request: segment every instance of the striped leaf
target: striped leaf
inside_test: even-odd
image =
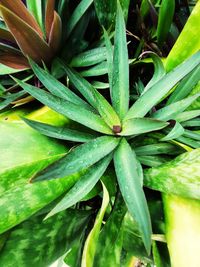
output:
[[[141,235],[146,249],[149,255],[151,246],[151,224],[150,217],[147,204],[144,193],[141,186],[141,180],[138,174],[137,168],[138,166],[137,160],[134,152],[129,145],[124,137],[114,154],[114,162],[118,183],[123,197],[131,216],[135,219],[138,224]]]
[[[179,156],[175,159],[167,163],[160,166],[161,167],[153,168],[149,169],[144,172],[144,185],[152,189],[160,191],[166,193],[178,195],[183,197],[190,198],[200,199],[200,192],[199,188],[200,182],[199,168],[200,160],[200,150],[199,148],[189,152],[187,152]]]
[[[91,213],[87,211],[75,210],[70,210],[61,213],[46,221],[42,221],[44,215],[38,216],[24,222],[13,229],[10,234],[5,244],[2,252],[0,255],[0,265],[9,267],[13,266],[28,267],[26,266],[37,267],[49,266],[51,264],[69,250],[74,241],[81,235],[82,231],[84,232],[85,228],[89,221]]]

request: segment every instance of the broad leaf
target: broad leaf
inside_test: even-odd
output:
[[[11,32],[15,38],[17,43],[21,49],[24,55],[27,55],[37,62],[41,62],[41,60],[47,62],[53,57],[53,53],[52,51],[47,44],[35,30],[24,21],[12,12],[6,8],[2,6],[0,6],[0,10],[7,25]],[[30,39],[31,41],[31,46],[30,43]]]
[[[200,162],[200,150],[199,148],[189,152],[187,152],[179,156],[175,159],[167,163],[160,166],[161,167],[153,168],[149,169],[144,172],[144,185],[152,189],[160,191],[169,194],[173,194],[188,198],[200,199],[200,192],[199,188],[200,184],[199,166]]]
[[[148,155],[166,154],[173,155],[179,153],[179,155],[182,151],[183,150],[179,150],[176,145],[168,143],[163,142],[159,142],[161,143],[147,145],[141,146],[134,148],[135,153],[139,156]]]
[[[124,136],[126,136],[140,134],[144,133],[158,130],[163,128],[167,126],[168,124],[169,123],[160,120],[156,120],[149,118],[132,118],[134,119],[126,120],[125,120],[122,126],[122,132],[118,134]]]
[[[4,232],[28,218],[47,205],[60,196],[72,187],[80,177],[79,172],[78,174],[61,179],[56,179],[49,181],[44,181],[32,184],[28,184],[22,185],[18,187],[12,188],[1,195],[0,200],[0,208],[1,206],[0,213],[1,218],[0,225],[0,233]]]
[[[175,115],[175,120],[177,120],[179,122],[185,122],[189,120],[193,119],[200,116],[200,110],[192,110],[190,111],[186,111],[181,113],[176,116]],[[197,119],[198,121],[198,118]]]
[[[108,35],[107,31],[103,28],[104,32],[104,37],[106,48],[107,61],[108,69],[108,75],[110,87],[110,96],[111,94],[111,88],[113,77],[113,49],[112,44]]]
[[[26,69],[28,68],[24,66],[24,68],[16,68],[10,67],[4,64],[0,63],[0,77],[2,75],[17,73],[22,71]],[[0,57],[0,61],[1,63],[1,55]],[[6,62],[4,63],[7,63],[7,59]],[[16,64],[15,65],[16,67]]]
[[[195,131],[185,130],[184,135],[183,133],[184,136],[195,140],[200,141],[200,132],[196,131],[195,133]]]
[[[83,252],[81,266],[84,267],[93,267],[93,264],[99,236],[102,223],[105,212],[107,207],[109,203],[109,195],[107,190],[103,183],[102,182],[103,190],[103,199],[102,203],[101,208],[98,213],[93,227],[86,240]]]
[[[146,115],[150,110],[152,108],[169,92],[174,85],[175,85],[183,78],[195,68],[200,62],[200,52],[198,52],[192,56],[187,60],[177,67],[172,71],[167,74],[153,86],[132,105],[125,118],[125,119],[129,119],[138,117],[142,117]]]
[[[124,137],[121,142],[114,155],[114,163],[118,181],[121,192],[128,209],[132,217],[137,221],[142,238],[146,249],[149,255],[151,246],[151,226],[150,217],[147,204],[144,193],[141,186],[141,181],[137,171],[137,166],[138,166],[136,157],[134,152],[129,145]]]
[[[82,132],[77,130],[70,129],[67,127],[58,127],[43,123],[42,123],[24,118],[22,119],[31,127],[38,131],[44,135],[58,139],[71,141],[76,142],[86,142],[95,138],[95,135],[94,135],[87,133]]]
[[[112,132],[102,119],[101,117],[90,111],[73,103],[50,94],[45,91],[38,88],[25,83],[17,79],[14,79],[21,87],[35,98],[37,99],[44,104],[61,114],[68,117],[73,120],[82,124],[94,130],[105,133],[112,134]]]
[[[129,102],[129,69],[128,56],[126,36],[126,31],[124,19],[121,7],[118,1],[117,8],[117,13],[115,29],[114,55],[113,58],[113,72],[111,90],[111,95],[113,106],[120,118],[124,117],[128,110]]]
[[[16,266],[25,267],[29,266],[36,267],[41,267],[48,266],[60,257],[70,249],[74,241],[84,232],[85,228],[89,221],[91,213],[89,211],[73,210],[69,210],[60,214],[44,222],[42,220],[44,216],[38,216],[24,222],[12,230],[7,241],[4,246],[3,250],[0,255],[0,266]]]
[[[40,27],[42,30],[43,26],[42,11],[42,0],[26,0],[27,7],[28,9],[33,15]]]
[[[89,167],[113,151],[119,143],[119,139],[114,137],[107,136],[103,136],[95,139],[79,146],[74,149],[64,157],[60,160],[50,166],[39,174],[33,181],[41,180],[52,179],[63,177],[72,174]]]
[[[54,16],[55,18],[54,12],[55,0],[48,0],[46,1],[45,18],[45,31],[47,40],[49,41],[51,31],[53,22],[54,20]]]
[[[112,155],[109,155],[89,168],[82,176],[80,179],[71,189],[62,199],[47,215],[46,218],[48,218],[61,211],[67,209],[72,206],[74,205],[87,195],[92,189],[104,173],[108,166],[112,158]]]
[[[96,252],[94,260],[94,266],[104,267],[105,266],[116,266],[114,267],[121,266],[120,261],[122,249],[122,227],[123,219],[127,210],[124,202],[123,199],[120,194],[119,194],[116,199],[113,209],[101,232],[100,233],[96,249]]]
[[[54,15],[52,24],[51,29],[48,40],[48,44],[52,50],[56,53],[58,50],[60,46],[62,34],[62,23],[60,18],[56,11],[54,11]]]
[[[40,28],[35,19],[30,12],[29,13],[25,6],[21,0],[15,0],[15,2],[13,5],[13,0],[1,0],[1,4],[13,13],[15,14],[25,22],[39,34],[41,38],[43,35],[43,34]]]

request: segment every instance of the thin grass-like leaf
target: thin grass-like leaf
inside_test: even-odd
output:
[[[70,102],[52,95],[43,90],[36,87],[30,85],[19,80],[14,78],[14,79],[23,89],[45,105],[46,105],[61,114],[65,116],[90,128],[97,131],[109,134],[112,134],[112,132],[102,119],[101,117],[86,109]]]
[[[150,110],[152,108],[169,92],[174,85],[175,85],[183,78],[195,68],[200,62],[200,52],[198,52],[192,56],[180,65],[173,70],[167,74],[152,87],[133,104],[126,115],[125,119],[129,119],[138,117],[142,117],[146,115]]]
[[[200,97],[200,94],[196,94],[196,95],[191,96],[179,101],[169,105],[159,110],[158,110],[152,114],[152,116],[153,118],[166,121],[167,120],[174,119],[174,117],[178,115],[178,114],[182,112],[188,107],[199,97]]]
[[[175,117],[175,121],[176,120],[179,122],[184,122],[200,116],[200,110],[192,110],[190,111],[186,111],[179,114]]]
[[[31,67],[35,74],[42,83],[52,94],[69,101],[75,104],[80,105],[83,107],[88,109],[91,110],[90,106],[84,101],[74,93],[67,87],[65,86],[50,74],[49,73],[48,71],[43,69],[36,64],[35,62],[30,59],[29,58],[29,62],[31,66]]]
[[[113,60],[113,73],[112,80],[111,95],[113,106],[120,118],[124,117],[128,110],[129,102],[129,69],[128,56],[126,36],[126,31],[124,18],[122,10],[120,5],[118,1],[117,8],[117,13],[115,31],[114,53]]]
[[[179,122],[176,122],[175,126],[172,129],[166,136],[160,139],[160,141],[167,141],[172,140],[179,137],[184,134],[185,130],[184,129]]]
[[[71,34],[73,30],[84,14],[91,5],[93,2],[93,0],[82,0],[76,8],[71,16],[69,21],[68,22],[67,32],[66,33],[66,34],[68,38],[70,34]]]
[[[38,23],[41,29],[43,28],[42,11],[42,0],[26,0],[27,7],[30,12],[31,12]]]
[[[110,104],[93,86],[86,80],[82,77],[74,70],[66,66],[63,67],[66,71],[69,78],[72,83],[88,101],[93,107],[97,109],[99,113],[111,129],[112,129],[115,125],[120,127],[121,123],[118,116]]]
[[[135,119],[125,120],[122,126],[122,130],[119,134],[119,135],[126,136],[140,134],[158,130],[163,128],[167,126],[168,124],[169,123],[160,120],[156,120],[149,118],[133,118]]]
[[[106,60],[106,48],[104,47],[100,47],[96,48],[93,49],[89,50],[88,50],[77,55],[71,60],[70,65],[72,67],[86,67],[94,65],[103,61]]]
[[[79,73],[84,77],[88,77],[99,76],[104,75],[108,73],[108,68],[107,61],[104,61],[100,63],[85,70],[83,70]]]
[[[95,138],[95,136],[91,134],[82,132],[77,130],[71,129],[64,127],[58,127],[43,123],[31,120],[26,118],[22,118],[29,126],[38,131],[44,135],[58,139],[76,142],[86,142]]]
[[[114,150],[119,143],[119,139],[114,137],[106,136],[102,136],[104,137],[99,137],[82,145],[81,145],[74,149],[64,157],[62,159],[51,165],[39,174],[34,180],[35,181],[53,179],[67,176],[74,173],[87,168],[91,166],[103,158]]]
[[[189,74],[179,83],[174,91],[170,96],[167,102],[168,105],[172,103],[176,102],[183,99],[183,98],[187,97],[190,92],[191,92],[195,85],[199,82],[200,72],[200,66],[198,66],[192,71],[193,72]]]
[[[104,173],[108,166],[112,158],[112,155],[109,155],[103,159],[92,166],[87,170],[85,174],[83,174],[79,181],[75,184],[55,207],[49,212],[45,218],[46,219],[54,215],[59,212],[69,208],[70,207],[74,205],[78,202],[89,193]]]
[[[156,54],[152,52],[147,52],[149,51],[145,52],[141,55],[148,54],[151,56],[151,57],[153,61],[154,65],[154,72],[153,76],[146,86],[145,87],[143,92],[141,93],[143,94],[157,82],[166,74],[166,72],[162,61],[157,54]]]

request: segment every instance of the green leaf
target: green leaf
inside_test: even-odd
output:
[[[29,62],[31,66],[31,67],[35,74],[42,83],[52,94],[71,102],[75,104],[83,106],[86,108],[87,108],[91,109],[88,104],[79,97],[55,78],[45,70],[40,67],[30,59],[29,58]]]
[[[93,86],[86,80],[82,77],[74,70],[66,66],[63,66],[66,71],[69,78],[72,83],[80,92],[90,103],[94,107],[98,110],[99,113],[107,124],[112,129],[114,125],[120,126],[122,124],[121,123],[118,116],[110,104]]]
[[[102,119],[101,117],[86,109],[85,108],[68,101],[52,95],[43,90],[25,83],[19,80],[14,78],[14,79],[21,87],[35,98],[44,104],[61,114],[70,118],[70,119],[80,123],[94,130],[105,133],[110,134],[112,134],[112,132]]]
[[[46,218],[48,218],[59,212],[69,208],[70,207],[74,205],[87,195],[92,189],[104,173],[108,166],[112,158],[112,155],[109,155],[103,159],[95,164],[89,168],[86,172],[80,179],[71,189],[62,199],[47,215]]]
[[[67,127],[58,127],[43,123],[42,123],[24,118],[23,117],[24,122],[28,124],[29,126],[38,131],[42,134],[44,135],[58,139],[66,140],[76,142],[86,142],[95,138],[95,135],[94,135],[71,129],[70,129]]]
[[[72,58],[71,63],[70,61],[70,66],[73,67],[86,67],[94,65],[103,61],[106,60],[106,48],[104,47],[97,47],[99,48],[94,48],[81,53]]]
[[[200,66],[198,66],[179,83],[175,89],[173,93],[172,93],[167,101],[167,103],[168,105],[172,103],[176,102],[183,99],[183,98],[187,97],[190,92],[191,92],[195,85],[199,82],[200,70]]]
[[[107,61],[104,61],[91,67],[85,70],[83,70],[79,73],[84,77],[91,77],[104,75],[108,73],[108,66]]]
[[[29,10],[33,15],[37,21],[41,28],[42,30],[43,26],[42,11],[42,5],[41,0],[28,0],[26,1],[27,7]]]
[[[46,222],[42,221],[43,215],[32,218],[24,222],[12,230],[6,243],[3,250],[0,255],[0,265],[9,267],[12,266],[28,267],[26,266],[37,267],[49,266],[51,264],[69,250],[75,239],[81,235],[89,221],[91,213],[89,211],[73,210],[68,210],[57,215],[53,218],[49,219]]]
[[[63,177],[72,174],[89,167],[113,151],[119,143],[119,139],[114,137],[106,136],[102,136],[104,137],[99,137],[93,140],[79,146],[74,149],[64,157],[40,173],[39,176],[34,179],[34,181],[40,180],[53,179]]]
[[[102,223],[105,212],[107,207],[109,203],[109,195],[107,190],[103,183],[102,182],[103,190],[103,199],[102,203],[101,208],[98,213],[93,227],[89,234],[85,243],[84,249],[83,251],[81,267],[93,267],[93,265],[96,249],[99,236]]]
[[[134,152],[129,145],[124,137],[114,154],[114,163],[118,181],[121,192],[128,209],[132,217],[137,221],[144,244],[148,254],[150,253],[151,243],[151,224],[150,217],[147,204],[144,193],[141,186],[141,181],[137,171],[137,166],[138,166],[136,157]]]
[[[142,55],[146,54],[150,55],[153,61],[154,65],[154,72],[153,76],[146,86],[145,87],[143,92],[141,93],[143,94],[164,76],[166,73],[164,66],[162,61],[158,55],[152,52],[144,52]]]
[[[106,30],[110,28],[110,27],[114,25],[116,15],[117,7],[117,1],[115,0],[106,1],[102,2],[101,0],[94,0],[94,2],[96,13],[100,23]],[[125,20],[127,21],[128,14],[129,8],[130,0],[120,0],[120,3],[122,7],[124,15]]]
[[[0,214],[1,218],[0,225],[0,233],[2,233],[13,227],[28,218],[47,205],[71,188],[80,177],[80,173],[69,176],[66,178],[60,179],[56,179],[49,181],[44,181],[32,184],[28,184],[22,185],[18,187],[12,188],[1,195],[0,200],[0,207],[1,205]]]
[[[55,141],[43,136],[37,132],[26,126],[22,121],[18,122],[0,121],[0,152],[1,150],[0,159],[0,194],[6,190],[18,184],[26,183],[32,176],[42,169],[48,166],[49,164],[58,159],[65,154],[69,149],[65,146],[60,144]],[[8,147],[13,148],[8,150]]]
[[[187,127],[200,127],[200,119],[198,118],[194,118],[196,119],[189,120],[182,123],[182,126]]]
[[[185,131],[184,129],[179,122],[176,122],[175,125],[166,136],[160,139],[160,141],[167,141],[172,140],[179,137],[179,136],[183,135]]]
[[[193,119],[200,116],[200,110],[192,110],[190,111],[186,111],[179,114],[175,117],[175,121],[176,120],[179,122],[185,122],[189,120]]]
[[[158,20],[157,33],[157,37],[159,46],[162,46],[166,39],[170,29],[170,27],[173,21],[173,18],[175,10],[175,0],[167,1],[169,0],[162,0],[162,2],[159,11]]]
[[[165,106],[165,107],[158,110],[152,114],[152,117],[156,119],[167,121],[167,120],[174,119],[178,114],[182,112],[188,107],[199,97],[200,97],[200,93],[193,96],[188,97],[184,99],[169,105]]]
[[[157,190],[169,194],[173,194],[188,198],[200,199],[200,192],[199,188],[200,180],[199,170],[200,158],[200,150],[199,148],[189,152],[187,152],[179,156],[175,159],[171,161],[156,168],[152,168],[144,171],[144,185],[154,190]]]
[[[21,72],[25,70],[25,68],[23,69],[18,69],[12,68],[0,63],[0,76],[3,75],[15,73]]]
[[[113,58],[113,76],[112,82],[111,95],[113,106],[120,118],[124,117],[128,110],[129,102],[129,69],[128,56],[126,36],[126,31],[124,19],[121,7],[118,1],[117,8],[117,13],[115,29],[114,55]]]
[[[129,119],[138,117],[142,117],[146,115],[150,110],[152,108],[169,92],[174,85],[175,85],[183,78],[195,68],[200,62],[200,52],[198,52],[192,56],[187,60],[173,70],[167,74],[145,93],[135,102],[129,110],[125,118],[125,119]],[[162,88],[162,90],[159,89]]]
[[[198,132],[187,130],[185,130],[184,135],[184,136],[195,140],[200,141],[200,133]]]
[[[118,134],[124,136],[126,136],[140,134],[144,133],[158,130],[163,128],[167,126],[168,124],[169,123],[160,120],[156,120],[149,118],[132,118],[134,119],[126,120],[125,120],[122,127],[122,132]]]
[[[9,105],[14,101],[24,96],[25,94],[26,96],[26,92],[25,91],[21,91],[16,93],[15,93],[5,96],[5,99],[0,102],[0,110],[4,109],[5,108]]]
[[[73,30],[84,14],[86,12],[93,2],[93,0],[82,0],[76,8],[72,14],[68,22],[68,26],[66,30],[66,34],[68,38],[70,34],[71,34]]]
[[[109,37],[107,31],[103,28],[104,33],[104,37],[106,48],[106,53],[108,69],[108,75],[110,87],[110,96],[111,94],[111,88],[113,77],[113,48]]]
[[[116,266],[114,267],[121,266],[120,262],[122,247],[122,227],[123,219],[125,215],[127,209],[122,197],[120,193],[116,198],[115,203],[110,216],[109,217],[100,233],[96,249],[96,252],[93,266],[103,267],[106,266]]]
[[[166,154],[173,155],[177,153],[181,153],[183,151],[177,150],[177,146],[174,145],[169,143],[164,143],[165,142],[161,143],[151,144],[149,145],[139,146],[133,149],[138,156],[149,155]]]

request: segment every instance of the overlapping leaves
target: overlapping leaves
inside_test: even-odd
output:
[[[80,139],[72,140],[85,143],[75,148],[67,155],[44,170],[35,177],[32,181],[39,181],[60,178],[88,168],[82,178],[61,201],[50,215],[54,214],[74,204],[75,204],[74,194],[80,199],[89,191],[81,184],[85,182],[92,188],[105,170],[114,153],[114,162],[118,183],[125,202],[130,213],[135,219],[138,224],[143,241],[147,251],[150,252],[151,240],[151,226],[148,209],[144,193],[142,189],[143,179],[143,175],[139,159],[130,146],[126,137],[133,138],[138,135],[154,131],[163,130],[163,134],[166,134],[165,140],[173,139],[178,137],[189,138],[194,142],[199,136],[194,133],[189,133],[183,130],[179,124],[172,130],[172,124],[169,120],[176,119],[199,95],[183,99],[180,107],[180,102],[175,102],[153,113],[152,110],[178,82],[197,67],[200,62],[200,52],[198,52],[177,68],[153,82],[149,87],[128,110],[129,102],[129,76],[128,59],[124,19],[119,3],[116,21],[116,30],[111,79],[111,99],[114,107],[89,83],[71,68],[62,62],[59,63],[61,68],[66,72],[71,82],[85,99],[84,101],[68,88],[60,85],[54,78],[50,76],[46,70],[42,70],[36,64],[31,63],[36,76],[39,78],[49,92],[43,89],[39,89],[22,81],[16,80],[17,83],[27,92],[44,104],[75,121],[97,132],[105,135],[92,138],[93,131],[89,133],[91,140],[85,142],[81,137],[88,136],[81,131],[76,132]],[[59,129],[54,127],[43,124],[34,123],[34,121],[27,121],[28,124],[42,133],[54,137],[59,138]],[[71,141],[73,132],[64,132],[65,139]],[[108,41],[106,48],[110,51]],[[120,71],[121,66],[125,66]],[[145,117],[148,113],[149,117]]]

